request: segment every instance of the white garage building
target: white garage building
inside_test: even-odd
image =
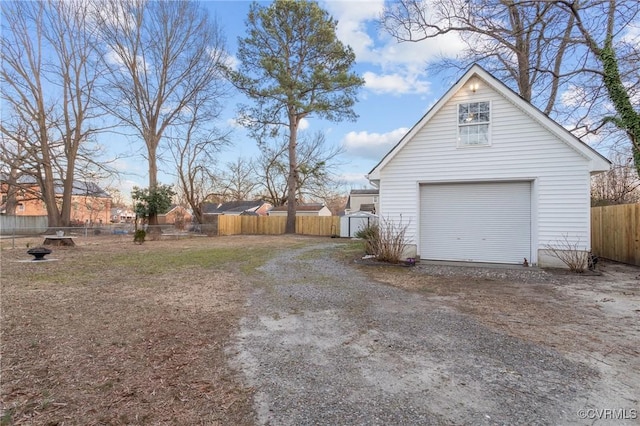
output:
[[[368,175],[370,182],[379,189],[379,214],[382,218],[407,225],[408,242],[415,246],[418,256],[424,259],[521,264],[526,258],[529,263],[544,266],[561,266],[545,249],[549,244],[561,248],[565,241],[581,250],[590,251],[590,175],[610,169],[609,161],[523,99],[479,66],[474,65],[399,142]]]

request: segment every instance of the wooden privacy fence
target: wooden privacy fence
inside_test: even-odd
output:
[[[626,263],[640,266],[640,204],[626,204],[591,208],[591,240],[592,250],[595,255],[605,258]]]
[[[274,235],[285,234],[286,216],[243,216],[221,215],[217,217],[217,235]],[[320,236],[331,236],[340,234],[340,224],[339,217],[335,216],[318,217],[310,216],[298,216],[296,219],[296,234]]]

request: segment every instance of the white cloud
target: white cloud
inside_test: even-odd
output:
[[[131,63],[133,62],[133,57],[130,51],[127,48],[119,53],[113,50],[114,49],[109,49],[104,58],[107,63],[118,66],[121,70],[128,71]],[[136,66],[140,69],[147,71],[151,70],[150,69],[142,55],[135,56]]]
[[[633,22],[626,26],[626,30],[621,39],[621,40],[634,46],[637,48],[640,48],[640,21],[636,22]]]
[[[235,118],[230,118],[226,120],[226,123],[229,127],[234,128],[243,128],[243,125]]]
[[[428,92],[429,83],[424,79],[427,63],[441,56],[452,57],[461,52],[463,45],[458,36],[452,33],[433,39],[429,39],[415,43],[407,42],[399,44],[395,38],[379,29],[378,21],[384,9],[384,0],[365,0],[361,1],[327,1],[322,4],[338,21],[337,30],[338,38],[344,43],[352,47],[356,56],[356,61],[361,65],[367,63],[381,70],[374,72],[370,71],[365,73],[366,87],[378,94],[394,93],[398,95],[412,93],[423,94]]]
[[[430,83],[425,80],[420,80],[418,75],[401,75],[397,73],[381,75],[371,72],[365,72],[363,76],[365,83],[365,87],[378,94],[385,94],[387,93],[396,95],[407,94],[425,94],[429,92]]]
[[[82,13],[88,12],[86,17],[90,25],[97,28],[99,23],[111,28],[122,28],[128,31],[136,27],[136,21],[134,17],[123,2],[111,2],[111,3],[84,1],[75,2],[68,2],[74,6]]]
[[[367,170],[362,173],[344,173],[339,176],[339,180],[344,183],[345,186],[354,188],[363,187],[369,187],[369,182],[364,175],[370,170]]]
[[[379,160],[408,132],[408,128],[401,127],[386,133],[370,133],[366,131],[356,132],[350,132],[345,135],[342,142],[348,154],[369,159]]]
[[[353,0],[349,1],[326,1],[322,4],[338,22],[337,33],[339,39],[353,48],[358,62],[368,62],[380,65],[384,67],[402,64],[410,66],[418,64],[424,64],[440,55],[444,55],[450,57],[460,53],[464,45],[457,34],[452,33],[418,42],[406,42],[400,43],[389,34],[380,29],[379,20],[384,10],[384,0]]]
[[[233,55],[227,54],[224,59],[224,64],[231,69],[237,71],[240,65],[239,61],[235,55]]]
[[[104,59],[105,59],[107,63],[117,65],[124,69],[125,66],[124,62],[122,59],[114,50],[110,49],[109,49],[106,54]]]
[[[588,105],[586,98],[586,94],[585,89],[574,85],[570,85],[569,88],[562,93],[560,98],[563,105],[569,107],[584,107]]]
[[[367,22],[372,22],[378,19],[384,8],[384,0],[366,0],[362,1],[327,1],[322,5],[339,21],[336,29],[338,38],[344,43],[349,45],[354,51],[358,60],[368,60],[369,52],[373,49],[375,44],[367,30]]]
[[[119,189],[121,194],[125,200],[125,202],[131,202],[131,193],[134,187],[144,188],[146,185],[143,183],[130,180],[124,180],[120,181],[116,188]]]

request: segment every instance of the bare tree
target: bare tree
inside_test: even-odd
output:
[[[594,0],[586,2],[570,1],[557,1],[558,7],[566,10],[571,17],[575,19],[576,26],[584,43],[599,65],[598,69],[589,69],[584,72],[597,74],[605,90],[609,101],[613,104],[615,114],[607,113],[600,119],[603,124],[611,123],[627,134],[630,143],[637,174],[640,176],[640,112],[637,98],[640,94],[640,76],[638,72],[638,59],[640,59],[640,51],[637,40],[633,41],[625,40],[626,31],[640,16],[640,4],[635,0]]]
[[[272,146],[264,144],[261,147],[261,153],[256,162],[255,171],[259,182],[260,194],[261,198],[275,206],[281,206],[286,204],[288,192],[288,167],[285,159],[288,148],[288,144],[282,143],[278,145]]]
[[[340,164],[339,156],[343,151],[341,147],[328,147],[323,133],[317,133],[313,135],[302,134],[298,140],[297,147],[298,169],[298,182],[296,192],[296,201],[301,202],[306,198],[323,199],[338,186],[339,182],[335,178],[335,171]],[[277,145],[262,144],[261,154],[257,161],[255,169],[262,189],[261,198],[277,206],[285,204],[288,200],[289,189],[288,168],[288,139],[284,139]]]
[[[158,185],[158,148],[168,128],[189,125],[191,117],[184,110],[192,106],[195,97],[211,98],[210,93],[219,89],[220,67],[225,59],[224,40],[216,23],[209,19],[208,13],[197,2],[177,1],[111,0],[101,3],[96,17],[105,49],[109,69],[107,92],[111,95],[104,106],[124,124],[131,127],[145,143],[149,172],[149,188],[152,192]],[[149,224],[157,224],[157,216],[153,213],[149,219]]]
[[[226,94],[225,88],[221,81],[213,82],[209,90],[196,94],[190,101],[188,107],[181,113],[188,120],[184,126],[176,126],[172,131],[168,132],[169,149],[176,165],[177,183],[178,194],[191,209],[198,223],[202,223],[202,202],[212,194],[219,179],[214,168],[216,161],[216,156],[224,145],[229,143],[228,137],[230,133],[221,131],[213,124],[218,118],[221,110],[218,100]]]
[[[453,60],[444,58],[442,66],[468,68],[472,62],[479,63],[499,78],[514,86],[515,90],[525,99],[537,105],[548,115],[555,107],[560,87],[572,75],[575,64],[567,65],[565,61],[567,54],[573,52],[576,42],[570,37],[575,19],[553,6],[553,2],[505,0],[447,0],[428,2],[421,0],[401,0],[387,3],[381,19],[383,27],[399,41],[419,41],[452,33],[457,34],[466,46],[462,56]]]
[[[0,184],[2,187],[2,192],[6,194],[6,198],[2,202],[2,211],[8,215],[15,215],[18,202],[18,194],[31,189],[35,181],[31,180],[31,185],[24,185],[24,170],[26,150],[15,139],[22,141],[25,137],[13,138],[8,138],[5,134],[1,134],[0,137],[2,141],[0,145]],[[20,130],[16,129],[19,134]]]
[[[339,215],[341,211],[344,211],[345,207],[348,197],[343,190],[339,186],[341,183],[336,182],[336,186],[328,188],[321,192],[316,195],[317,199],[322,201],[322,202],[335,216]]]
[[[634,158],[630,155],[615,154],[612,158],[613,162],[613,167],[608,171],[592,177],[591,186],[591,202],[592,206],[598,206],[635,203],[640,202],[640,180],[634,168]]]
[[[127,203],[120,189],[116,187],[106,187],[105,190],[111,197],[111,208],[127,208]]]
[[[248,200],[254,197],[256,187],[259,185],[256,176],[254,163],[250,159],[239,157],[233,162],[226,163],[226,170],[223,171],[221,178],[221,187],[220,192],[225,200],[232,201],[239,201]]]
[[[51,0],[38,2],[2,2],[3,25],[1,46],[2,52],[2,67],[0,75],[2,86],[2,99],[6,106],[0,128],[5,140],[12,144],[13,150],[19,157],[13,164],[18,164],[22,173],[30,176],[40,186],[40,196],[45,204],[50,227],[67,226],[70,220],[73,185],[82,149],[98,131],[95,120],[100,114],[96,106],[96,85],[102,71],[95,50],[96,40],[92,25],[88,20],[88,3],[81,1],[62,1]],[[62,186],[62,203],[58,204],[55,190]],[[96,163],[87,157],[87,164]],[[10,155],[10,151],[3,151],[3,155]]]

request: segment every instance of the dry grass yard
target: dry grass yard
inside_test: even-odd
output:
[[[292,243],[292,239],[263,237],[221,238],[197,238],[172,241],[156,241],[137,246],[120,237],[105,237],[84,242],[79,237],[76,247],[54,247],[46,262],[32,262],[25,250],[42,242],[41,238],[17,239],[13,250],[11,240],[2,240],[2,340],[1,377],[2,425],[17,424],[59,425],[66,424],[250,424],[254,421],[251,403],[252,390],[242,386],[235,371],[228,368],[224,349],[245,309],[245,294],[251,287],[255,268],[273,251]]]

